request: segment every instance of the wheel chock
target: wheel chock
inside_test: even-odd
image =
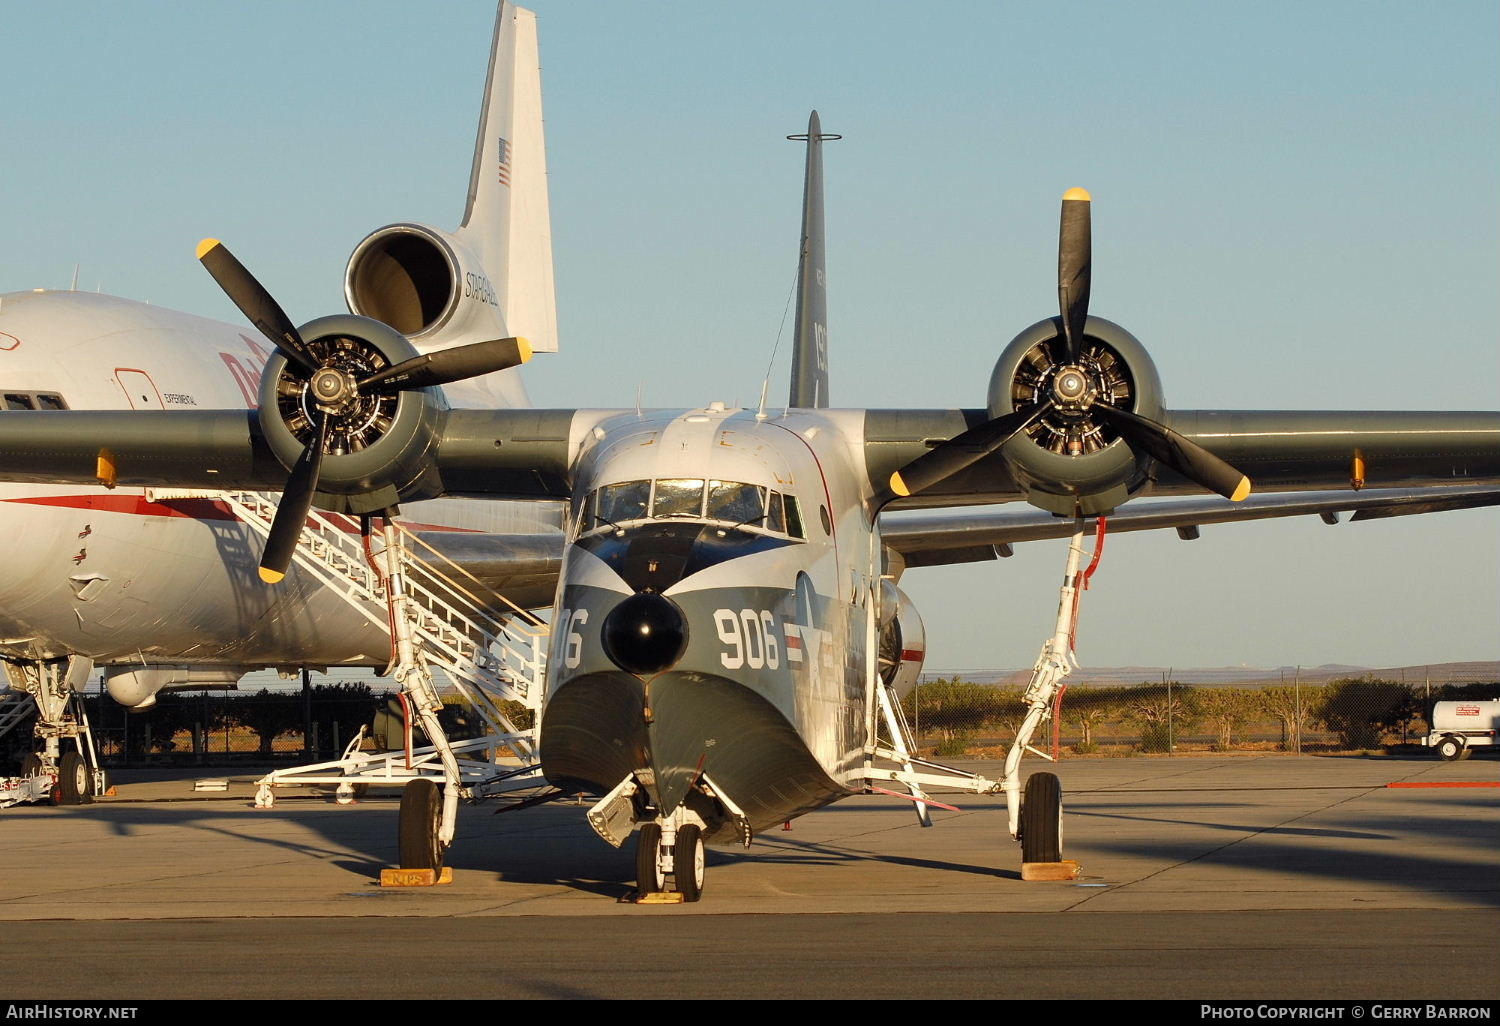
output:
[[[673,892],[633,892],[621,901],[636,904],[679,904],[684,902],[684,897],[681,893]]]
[[[445,866],[439,872],[429,869],[386,868],[381,870],[380,879],[380,887],[422,887],[449,884],[453,881],[453,872],[451,867]]]
[[[1021,877],[1023,881],[1065,881],[1077,879],[1081,872],[1081,864],[1073,860],[1065,860],[1058,862],[1022,862]]]

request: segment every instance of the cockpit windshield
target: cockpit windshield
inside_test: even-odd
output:
[[[798,538],[805,538],[796,498],[765,487],[741,482],[695,479],[660,479],[621,482],[602,486],[586,496],[580,519],[580,534],[604,528],[619,529],[626,523],[645,520],[690,519],[730,524]]]

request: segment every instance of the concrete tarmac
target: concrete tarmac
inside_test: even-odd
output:
[[[229,792],[194,792],[191,780],[118,772],[116,797],[78,808],[18,807],[0,812],[0,919],[7,948],[63,970],[18,974],[0,984],[0,998],[453,997],[949,997],[1452,999],[1500,999],[1500,786],[1457,786],[1500,782],[1500,759],[1254,756],[1071,759],[1055,766],[1065,790],[1065,855],[1083,863],[1080,881],[1023,883],[1000,797],[949,796],[960,812],[935,811],[935,828],[921,829],[906,801],[875,796],[850,799],[759,837],[750,849],[711,849],[703,901],[691,905],[641,906],[620,902],[633,888],[633,854],[599,841],[574,803],[494,815],[490,805],[462,807],[449,886],[382,890],[377,875],[396,860],[396,797],[374,794],[345,807],[314,791],[286,790],[269,812],[251,808],[254,774],[234,774]],[[964,766],[996,778],[997,763]]]

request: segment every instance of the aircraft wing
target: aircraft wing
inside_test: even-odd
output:
[[[1500,414],[1490,412],[1440,411],[1165,411],[1162,424],[1249,477],[1254,494],[1346,488],[1355,476],[1370,488],[1411,487],[1500,480]],[[925,454],[985,424],[986,410],[871,410],[865,412],[864,445],[871,488],[885,490],[891,477]],[[1089,488],[1085,480],[1044,480],[1056,466],[1018,468],[1008,456],[1010,446],[990,453],[913,496],[896,498],[887,509],[912,509],[1004,502],[1026,497],[1026,484],[1049,486],[1062,493]],[[1141,495],[1202,495],[1206,490],[1159,460],[1152,460]]]
[[[1217,496],[1210,497],[1132,501],[1106,519],[1110,533],[1174,528],[1186,533],[1207,525],[1314,514],[1329,519],[1351,512],[1353,521],[1500,505],[1500,486],[1489,484],[1449,487],[1254,495],[1236,504]],[[938,565],[995,559],[997,548],[1019,542],[1069,537],[1075,522],[1035,509],[1013,507],[993,510],[937,513],[894,512],[881,516],[882,540],[886,547],[899,554],[907,567]]]
[[[12,412],[0,423],[0,478],[9,481],[45,484],[95,484],[220,489],[281,490],[288,475],[265,442],[256,410],[106,411]]]

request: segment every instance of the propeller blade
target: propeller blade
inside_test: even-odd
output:
[[[1036,405],[993,419],[952,438],[914,460],[892,475],[889,481],[890,490],[899,498],[917,494],[965,469],[1001,447],[1052,407],[1051,400],[1045,400]]]
[[[318,420],[314,439],[305,449],[294,467],[283,492],[259,565],[259,576],[267,584],[277,584],[284,578],[313,503],[326,440],[329,417],[318,410]]]
[[[1063,195],[1060,221],[1058,286],[1060,310],[1065,342],[1065,363],[1076,363],[1080,355],[1089,303],[1091,272],[1091,253],[1090,194],[1082,188],[1072,188]]]
[[[1251,483],[1248,477],[1223,460],[1184,436],[1157,422],[1100,402],[1094,402],[1092,409],[1111,422],[1132,445],[1138,445],[1154,458],[1198,484],[1235,502],[1241,501],[1251,493]]]
[[[527,362],[533,353],[526,338],[512,337],[480,342],[415,357],[375,373],[357,383],[358,391],[365,392],[377,384],[386,386],[379,391],[386,392],[444,384],[514,367]]]
[[[222,243],[215,239],[203,239],[197,247],[197,257],[234,304],[273,344],[287,359],[300,367],[310,376],[319,366],[297,330],[285,313],[266,290]]]

